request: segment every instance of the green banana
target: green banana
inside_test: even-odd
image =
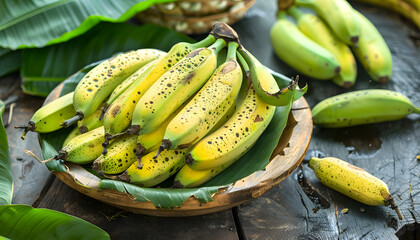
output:
[[[373,206],[384,205],[390,205],[397,213],[399,218],[403,219],[393,198],[389,192],[388,187],[383,181],[375,177],[364,170],[339,159],[332,157],[323,158],[323,159],[314,157],[309,160],[309,165],[315,172],[318,179],[325,185],[355,200],[365,204]]]
[[[85,133],[89,131],[97,128],[103,124],[103,119],[101,119],[101,117],[103,110],[106,106],[106,103],[102,103],[94,113],[87,117],[77,122],[77,126],[80,132],[81,133]]]
[[[73,138],[59,151],[57,155],[52,158],[58,160],[60,159],[65,161],[74,163],[79,164],[85,164],[93,162],[97,158],[101,155],[102,149],[102,143],[104,139],[104,127],[102,126],[83,134],[81,134]]]
[[[355,15],[359,20],[361,27],[361,33],[358,46],[357,48],[352,47],[352,49],[359,60],[362,64],[365,69],[372,78],[374,80],[381,83],[386,83],[391,79],[392,71],[392,58],[391,53],[386,43],[379,32],[371,22],[365,17],[361,14],[355,10],[353,15]]]
[[[325,99],[312,108],[312,113],[314,124],[321,127],[332,128],[347,127],[357,125],[389,121],[401,119],[412,113],[420,114],[420,109],[412,104],[409,99],[400,93],[388,90],[378,89],[372,89],[368,90],[361,90],[342,94]]]
[[[319,16],[327,22],[338,38],[339,38],[348,45],[357,46],[361,33],[360,28],[360,24],[357,18],[355,18],[353,13],[354,9],[346,0],[296,0],[295,2],[296,6],[301,6],[310,8],[316,11]]]
[[[189,54],[158,79],[143,96],[139,101],[134,110],[131,127],[127,130],[133,134],[145,134],[154,130],[166,120],[174,111],[199,90],[212,74],[216,68],[217,58],[217,54],[226,44],[223,39],[218,39],[212,46],[195,50]]]
[[[94,161],[92,168],[96,171],[101,171],[105,174],[119,174],[125,171],[130,165],[136,161],[136,152],[137,136],[124,136],[124,137],[117,139],[110,144],[108,151],[106,155],[102,155]]]
[[[299,30],[295,24],[286,19],[286,12],[280,10],[278,17],[278,19],[271,29],[271,40],[275,53],[285,62],[300,72],[308,76],[318,79],[325,80],[330,79],[339,73],[341,69],[337,60],[332,53],[309,38]]]
[[[167,126],[162,144],[159,149],[158,154],[165,149],[179,149],[188,148],[205,136],[212,128],[224,115],[234,103],[240,89],[242,81],[242,71],[240,66],[236,59],[236,49],[239,45],[233,41],[228,44],[228,53],[226,58],[226,62],[221,65],[216,69],[211,77],[207,82],[194,97],[174,118]]]
[[[64,141],[62,145],[62,147],[66,146],[70,140],[77,136],[81,134],[78,128],[74,128],[68,135]]]
[[[184,160],[190,168],[194,170],[207,170],[215,168],[219,166],[227,167],[232,163],[231,160],[236,159],[248,150],[254,144],[270,122],[274,114],[276,107],[265,103],[257,96],[252,86],[250,87],[244,100],[239,105],[233,116],[219,129],[201,140],[195,145],[192,148]]]
[[[64,126],[68,126],[94,113],[102,102],[110,95],[115,88],[117,86],[134,72],[149,62],[159,57],[162,53],[162,51],[154,49],[139,49],[141,50],[132,51],[118,55],[101,63],[86,74],[81,80],[76,87],[73,99],[74,108],[76,109],[76,114],[73,118],[66,120],[63,124]]]
[[[143,168],[141,169],[138,168],[136,163],[134,163],[122,174],[118,176],[118,179],[127,182],[138,185],[142,187],[151,187],[156,185],[162,182],[171,176],[184,166],[184,158],[186,153],[189,149],[183,149],[181,150],[165,150],[156,158],[153,157],[157,154],[157,150],[150,153],[144,156],[142,160],[143,164]]]
[[[241,57],[243,57],[245,62],[242,63],[243,68],[248,72],[252,82],[257,95],[261,98],[264,102],[274,106],[284,106],[295,100],[294,98],[297,93],[301,91],[306,92],[306,88],[301,90],[297,86],[297,78],[295,82],[291,78],[289,83],[284,88],[280,89],[275,79],[267,68],[262,64],[250,53],[244,49],[240,49]]]
[[[331,30],[320,18],[313,14],[301,12],[297,7],[291,7],[288,11],[297,21],[297,26],[304,34],[317,43],[332,53],[337,59],[341,69],[340,73],[333,77],[333,82],[340,86],[347,88],[353,86],[356,80],[357,72],[357,67],[355,59],[349,47],[339,39],[335,35]]]
[[[67,119],[75,115],[75,110],[73,106],[73,98],[74,92],[72,92],[60,97],[53,101],[45,105],[36,111],[29,122],[26,125],[14,127],[24,129],[21,138],[24,139],[28,131],[33,131],[41,133],[46,133],[54,131],[62,128],[61,124]]]

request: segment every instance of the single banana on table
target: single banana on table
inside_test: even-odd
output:
[[[21,126],[17,126],[14,128],[20,128],[24,129],[21,138],[24,139],[28,131],[34,131],[40,133],[46,133],[58,130],[58,129],[62,128],[61,124],[67,119],[75,115],[76,112],[73,106],[73,98],[74,92],[72,92],[60,97],[53,101],[43,106],[35,112],[30,121],[25,125]]]
[[[342,94],[325,99],[312,108],[313,121],[315,125],[327,128],[333,128],[346,127],[364,124],[374,123],[397,120],[401,119],[412,113],[420,114],[420,109],[412,104],[409,99],[400,93],[391,90],[375,89],[368,90],[360,90]]]
[[[139,49],[141,50],[132,51],[118,55],[103,62],[87,73],[81,80],[76,87],[73,98],[73,104],[76,111],[75,116],[63,122],[63,126],[69,126],[82,119],[94,113],[102,102],[106,99],[119,84],[141,67],[159,57],[162,53],[162,51],[154,49]]]
[[[240,90],[243,77],[241,68],[236,59],[236,50],[239,45],[235,42],[229,42],[228,47],[228,51],[226,61],[217,68],[211,77],[207,82],[194,97],[174,118],[167,127],[165,133],[164,138],[157,154],[166,149],[179,149],[188,148],[205,136],[230,108],[234,104]]]
[[[300,31],[297,26],[286,18],[287,15],[285,11],[280,11],[278,15],[278,19],[271,29],[271,40],[275,53],[286,63],[300,72],[310,77],[322,80],[328,80],[340,73],[341,69],[338,61],[332,53],[312,40]]]
[[[340,39],[347,44],[353,46],[357,46],[361,33],[360,29],[360,25],[359,21],[353,14],[354,8],[345,0],[296,0],[295,2],[296,6],[301,6],[310,8],[316,11],[317,14],[329,25],[336,35]]]
[[[392,58],[391,53],[385,41],[374,25],[364,16],[360,13],[355,10],[353,14],[357,17],[360,23],[361,33],[359,40],[358,48],[352,47],[355,54],[373,80],[382,83],[386,83],[391,79],[392,71]]]
[[[214,44],[206,48],[202,48],[195,50],[186,56],[168,71],[161,76],[149,89],[138,102],[134,110],[131,127],[126,131],[140,135],[148,133],[154,130],[160,125],[177,109],[188,99],[198,91],[210,77],[216,68],[217,58],[217,54],[226,44],[223,39],[218,39]]]
[[[304,34],[317,43],[332,53],[338,61],[341,71],[337,75],[333,77],[333,82],[342,87],[348,88],[354,85],[356,81],[357,71],[357,67],[355,59],[349,47],[339,39],[325,23],[320,18],[313,14],[308,13],[304,13],[296,7],[291,7],[288,11],[297,21],[297,26]]]
[[[102,144],[104,137],[104,127],[102,126],[95,129],[80,135],[74,137],[59,151],[57,155],[50,159],[62,160],[73,163],[80,164],[84,164],[91,163],[101,155],[102,149]]]
[[[390,193],[387,185],[381,180],[375,177],[364,170],[339,159],[332,157],[322,158],[322,159],[314,157],[309,160],[309,165],[315,172],[318,179],[325,185],[355,200],[370,206],[389,205],[395,210],[399,218],[399,219],[403,219],[394,200]]]
[[[212,44],[215,40],[214,36],[210,35],[203,40],[197,43],[193,44],[182,42],[174,45],[170,50],[166,56],[160,59],[154,64],[150,65],[146,70],[139,75],[137,80],[122,94],[113,102],[107,110],[104,116],[104,123],[106,134],[106,141],[104,144],[104,152],[105,154],[108,141],[125,133],[122,132],[129,127],[132,121],[134,109],[139,101],[153,84],[157,81],[170,69],[177,63],[192,51]],[[169,74],[165,74],[166,78],[167,78]],[[130,134],[136,134],[135,131]]]
[[[157,150],[151,152],[143,157],[142,160],[143,165],[142,170],[138,168],[136,163],[134,163],[122,174],[118,176],[118,179],[127,182],[138,185],[142,187],[151,187],[156,185],[162,182],[167,179],[179,170],[185,164],[184,159],[186,152],[189,150],[188,149],[174,150],[165,150],[156,158],[153,157],[157,154]]]

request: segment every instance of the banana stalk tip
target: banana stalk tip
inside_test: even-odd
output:
[[[72,125],[76,123],[84,118],[84,114],[80,112],[77,112],[75,116],[69,119],[64,121],[60,126],[65,127],[71,126]]]
[[[194,159],[191,154],[187,154],[185,158],[185,163],[190,166],[194,163]]]
[[[127,172],[125,172],[119,175],[117,175],[117,179],[125,182],[130,182],[130,180],[129,176]]]
[[[357,49],[358,47],[359,36],[354,36],[350,38],[350,40]]]
[[[382,84],[387,83],[388,82],[390,78],[387,76],[382,76],[378,78],[378,82]]]
[[[177,181],[174,181],[173,186],[173,188],[184,188],[184,186],[179,180],[175,180]]]

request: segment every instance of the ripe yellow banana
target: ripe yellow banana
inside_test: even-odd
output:
[[[275,107],[264,103],[255,93],[253,87],[250,87],[245,99],[239,105],[233,116],[219,129],[201,140],[194,146],[186,156],[185,161],[192,170],[207,170],[222,166],[225,168],[232,164],[231,159],[236,159],[247,151],[254,144],[270,122],[275,112]]]
[[[110,95],[115,88],[117,86],[129,76],[141,67],[151,61],[159,57],[162,53],[162,51],[154,49],[139,49],[141,50],[132,51],[118,55],[103,62],[88,72],[81,80],[76,87],[73,99],[73,103],[76,110],[76,116],[64,122],[64,126],[68,126],[94,113],[102,102]]]
[[[118,176],[119,180],[125,181],[134,184],[138,185],[142,187],[151,187],[156,185],[162,182],[168,178],[181,169],[184,164],[184,158],[186,153],[189,149],[184,149],[180,150],[165,150],[156,158],[153,157],[157,154],[157,150],[150,153],[144,156],[142,160],[143,164],[143,168],[141,169],[138,168],[136,163],[134,163],[122,174]]]
[[[339,38],[344,42],[349,45],[357,46],[361,33],[360,28],[360,24],[358,20],[352,13],[354,10],[352,6],[345,0],[296,0],[295,3],[298,6],[302,6],[310,8],[316,11],[318,15],[327,22],[338,38]]]
[[[357,48],[352,48],[355,54],[365,69],[372,78],[372,79],[381,83],[386,83],[391,79],[392,71],[392,60],[391,53],[386,43],[379,32],[371,22],[365,17],[360,13],[355,10],[354,14],[358,19],[360,23],[361,29],[361,34],[359,39],[359,43]]]
[[[325,99],[312,108],[312,113],[314,124],[321,127],[332,128],[347,127],[357,125],[397,120],[401,119],[412,113],[420,114],[420,109],[412,104],[409,99],[400,93],[388,90],[378,89],[372,89],[368,90],[360,90],[342,94]]]
[[[54,131],[62,128],[61,124],[67,119],[75,115],[75,110],[73,106],[73,98],[74,92],[71,92],[45,105],[36,111],[29,122],[26,125],[14,127],[24,129],[21,138],[24,139],[28,131],[33,131],[41,133],[46,133]]]
[[[81,134],[71,139],[59,152],[53,159],[59,159],[78,164],[85,164],[93,162],[97,158],[101,155],[102,149],[102,145],[101,145],[104,140],[104,130],[103,126],[102,126],[83,134]]]
[[[205,136],[230,108],[234,103],[241,87],[242,79],[242,70],[236,59],[236,49],[239,45],[233,41],[228,44],[228,53],[226,58],[226,62],[222,64],[216,69],[211,77],[207,82],[194,97],[174,118],[169,124],[166,129],[163,141],[158,153],[166,149],[179,149],[188,148]]]
[[[108,151],[106,155],[102,155],[94,161],[92,168],[96,171],[101,171],[105,174],[119,174],[123,172],[132,164],[136,161],[136,150],[137,136],[124,136],[124,137],[117,139],[110,144]]]
[[[222,39],[218,39],[212,46],[195,50],[189,54],[158,79],[141,98],[135,108],[133,115],[132,124],[128,131],[139,134],[145,134],[154,130],[160,125],[180,106],[200,89],[212,74],[216,68],[217,58],[217,54],[226,43]]]
[[[304,34],[317,43],[332,53],[337,59],[341,69],[340,73],[335,76],[332,80],[338,85],[347,88],[353,86],[356,80],[357,72],[357,67],[355,59],[349,47],[339,39],[325,23],[320,18],[313,14],[301,12],[298,8],[292,7],[288,9],[290,13],[297,21],[297,26]]]
[[[271,29],[271,40],[275,53],[285,62],[300,72],[308,76],[318,79],[325,80],[330,79],[339,73],[340,73],[340,67],[338,61],[332,53],[309,38],[299,30],[295,24],[286,19],[286,12],[280,10],[278,17],[278,19]]]
[[[389,192],[388,187],[383,181],[375,177],[364,170],[339,159],[331,157],[321,159],[314,157],[309,161],[309,166],[314,170],[318,179],[325,185],[355,200],[368,205],[374,206],[383,205],[387,206],[390,205],[397,213],[399,218],[403,219],[393,198]]]

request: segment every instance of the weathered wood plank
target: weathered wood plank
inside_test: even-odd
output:
[[[13,109],[13,113],[10,125],[6,128],[6,132],[8,139],[14,185],[13,203],[30,204],[34,202],[50,174],[46,167],[39,163],[33,158],[25,154],[23,150],[30,150],[38,156],[41,156],[41,151],[38,142],[36,134],[31,132],[27,134],[26,140],[22,141],[20,137],[22,131],[13,128],[15,126],[22,125],[28,122],[33,114],[42,104],[45,99],[38,97],[30,96],[22,93],[20,89],[20,79],[18,75],[14,74],[5,77],[1,79],[0,98],[4,100],[9,97],[14,95],[19,97]],[[9,114],[9,108],[7,108],[3,119],[7,122]]]
[[[322,129],[315,127],[309,149],[323,152],[327,155],[340,158],[365,169],[369,172],[388,183],[391,192],[394,196],[404,216],[403,221],[398,221],[395,213],[388,207],[371,207],[357,202],[324,186],[319,182],[311,169],[304,164],[303,170],[308,181],[331,203],[329,208],[316,210],[318,206],[309,199],[298,183],[296,171],[278,186],[257,199],[238,207],[239,220],[246,239],[395,239],[407,229],[413,230],[417,225],[419,197],[419,164],[415,157],[420,153],[420,121],[418,116],[410,116],[402,121],[341,129]],[[361,4],[354,4],[355,8],[372,20],[384,37],[392,52],[394,65],[392,82],[382,85],[372,81],[360,65],[357,83],[350,91],[369,88],[382,88],[395,90],[408,96],[416,105],[420,107],[420,70],[419,66],[420,50],[409,36],[413,30],[397,15],[389,11]],[[240,37],[245,36],[242,41],[245,46],[268,66],[289,76],[298,74],[275,56],[268,34],[273,22],[276,9],[275,0],[263,4],[259,1],[248,13],[246,18],[235,26]],[[346,92],[329,81],[317,81],[301,75],[301,81],[309,83],[309,91],[306,97],[311,107],[327,97]],[[348,214],[340,213],[343,208],[348,208]],[[253,37],[246,36],[250,33]]]
[[[42,200],[38,207],[53,209],[79,217],[88,221],[100,227],[110,234],[112,239],[214,239],[238,239],[237,232],[233,217],[232,210],[228,210],[217,213],[197,217],[171,218],[154,217],[131,213],[112,207],[82,194],[74,190],[56,178],[51,187]]]

